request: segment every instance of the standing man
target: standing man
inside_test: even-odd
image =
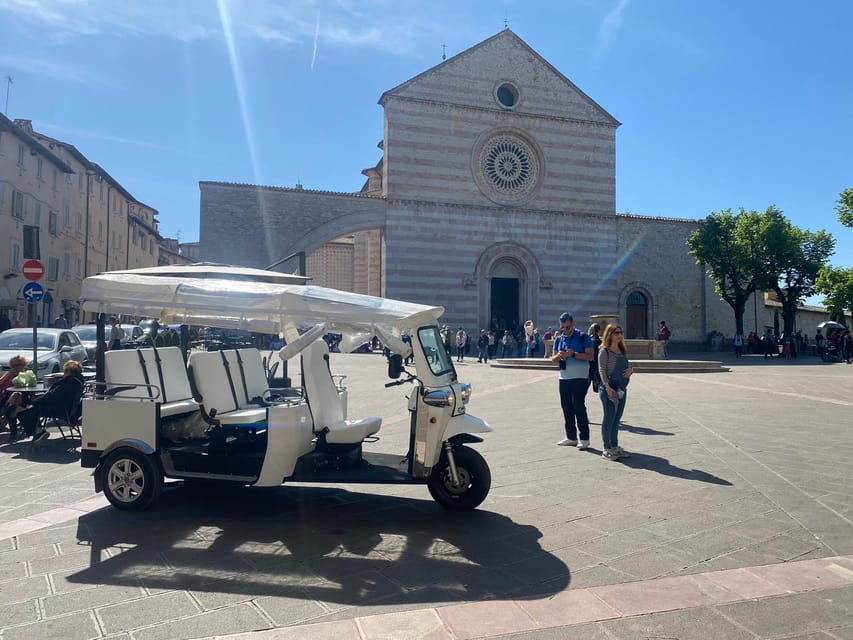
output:
[[[668,360],[668,342],[671,337],[671,331],[667,326],[665,321],[660,321],[660,327],[656,339],[663,342],[663,350],[664,358]]]
[[[60,329],[68,329],[68,323],[65,317],[64,313],[61,313],[54,322],[54,327]]]
[[[111,316],[108,321],[110,327],[109,331],[107,349],[110,350],[119,350],[123,348],[122,341],[123,331],[119,325],[117,317]]]
[[[576,328],[571,313],[562,313],[559,319],[562,332],[554,338],[554,353],[550,360],[559,364],[559,389],[561,405],[564,418],[566,438],[556,443],[560,446],[576,446],[580,451],[589,447],[589,423],[585,400],[589,383],[589,363],[594,357],[594,346],[589,336]]]
[[[488,363],[488,350],[489,342],[487,333],[485,329],[481,329],[477,344],[478,348],[478,363]]]

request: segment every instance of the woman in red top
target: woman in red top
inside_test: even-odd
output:
[[[8,404],[9,396],[6,392],[13,385],[13,381],[15,377],[26,370],[29,361],[23,356],[18,355],[12,357],[9,362],[9,370],[4,373],[0,378],[0,403],[2,403],[2,412],[0,412],[0,428],[5,428],[8,423],[8,418],[7,413],[16,407]]]

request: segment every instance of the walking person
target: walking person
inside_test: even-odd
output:
[[[477,345],[478,347],[478,363],[484,363],[488,362],[488,337],[485,329],[481,329],[480,336],[479,336]]]
[[[668,359],[669,355],[668,350],[668,342],[671,337],[671,330],[667,327],[666,322],[662,320],[660,323],[660,327],[657,334],[656,339],[657,340],[662,342],[664,359]]]
[[[630,456],[618,443],[618,433],[620,421],[624,411],[627,398],[627,386],[633,371],[628,360],[621,327],[617,325],[608,325],[605,330],[598,359],[600,380],[599,395],[603,407],[602,430],[603,451],[602,458],[613,461]]]
[[[545,351],[544,358],[550,359],[553,355],[553,350],[554,332],[552,327],[547,327],[546,331],[543,337],[544,343]]]
[[[455,337],[455,344],[457,352],[457,362],[462,362],[464,359],[465,349],[466,351],[467,336],[462,327],[459,327]]]
[[[738,358],[742,357],[743,350],[744,340],[742,333],[738,332],[734,337],[733,343],[735,355]]]
[[[598,367],[598,356],[602,342],[600,335],[600,325],[597,323],[592,323],[589,328],[588,333],[593,343],[594,349],[594,357],[589,366],[589,378],[591,382],[594,393],[598,393],[601,382]]]
[[[515,344],[515,341],[509,329],[506,329],[502,338],[501,339],[501,357],[504,359],[512,357],[513,348]]]
[[[572,314],[564,313],[559,317],[561,332],[554,340],[554,354],[550,360],[559,364],[559,392],[566,437],[557,443],[560,446],[577,446],[581,451],[589,447],[589,423],[585,399],[589,384],[589,363],[594,357],[594,346],[589,336],[576,328]]]

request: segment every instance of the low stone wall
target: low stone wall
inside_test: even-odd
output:
[[[663,342],[656,340],[624,339],[624,343],[626,347],[628,356],[633,358],[664,359]]]

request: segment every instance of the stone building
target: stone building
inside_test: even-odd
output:
[[[446,307],[443,322],[468,327],[515,326],[530,318],[539,326],[555,325],[560,312],[572,310],[580,324],[597,314],[617,314],[629,337],[653,338],[660,319],[667,320],[676,342],[703,343],[711,331],[733,334],[733,314],[714,292],[714,285],[687,252],[686,239],[698,224],[696,220],[666,219],[615,213],[616,131],[620,123],[509,29],[505,30],[384,93],[379,101],[384,111],[381,161],[363,172],[367,178],[361,193],[343,193],[214,182],[201,182],[200,247],[202,259],[264,268],[290,255],[305,252],[312,277],[312,259],[331,249],[327,243],[350,236],[352,279],[340,288]]]
[[[83,321],[77,302],[83,277],[104,271],[157,265],[158,251],[157,210],[138,201],[102,167],[88,159],[74,146],[35,131],[30,120],[11,120],[0,114],[0,239],[0,264],[3,270],[3,286],[0,292],[0,308],[6,309],[13,321],[27,322],[27,305],[19,294],[25,282],[20,267],[27,258],[39,258],[47,271],[41,282],[46,291],[43,302],[37,305],[37,317],[41,325],[48,325],[62,312],[71,323]]]

